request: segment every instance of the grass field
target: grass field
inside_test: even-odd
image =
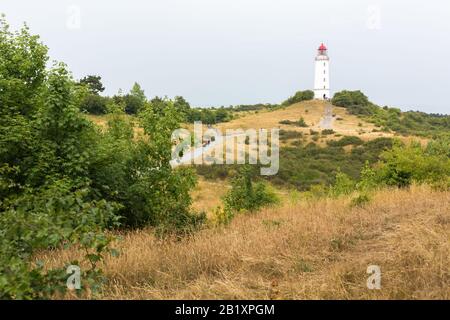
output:
[[[286,202],[282,207],[262,210],[258,213],[238,216],[229,226],[207,229],[183,241],[162,241],[155,238],[150,229],[123,234],[123,240],[116,244],[122,253],[118,258],[108,258],[103,266],[108,281],[104,291],[99,297],[103,299],[405,299],[450,299],[450,192],[436,192],[425,186],[416,186],[409,190],[384,190],[375,194],[371,202],[362,208],[350,206],[350,198],[328,199],[313,201]],[[55,265],[77,258],[81,253],[73,251],[50,251],[41,257],[46,262]],[[379,265],[382,273],[381,290],[369,290],[366,286],[368,265]]]

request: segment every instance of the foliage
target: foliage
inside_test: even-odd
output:
[[[369,104],[369,101],[367,97],[360,91],[351,91],[343,90],[343,91],[335,93],[332,99],[332,104],[336,106],[342,107],[359,106],[365,106]]]
[[[414,142],[409,145],[405,145],[398,143],[390,150],[385,151],[381,156],[381,160],[377,174],[377,180],[384,184],[400,187],[406,187],[410,185],[414,182],[421,183],[433,183],[441,181],[446,181],[450,175],[450,159],[447,155],[449,151],[447,147],[438,151],[432,147],[436,142],[430,142],[428,149],[423,147],[418,143]]]
[[[329,185],[334,183],[338,168],[353,180],[358,180],[360,176],[360,172],[366,162],[374,163],[378,161],[381,153],[392,146],[392,140],[388,138],[378,138],[354,147],[348,152],[341,146],[331,146],[321,147],[313,143],[291,147],[282,147],[280,150],[280,165],[278,174],[267,179],[277,185],[286,186],[291,186],[303,191],[309,190],[314,185],[318,184]]]
[[[331,135],[335,134],[335,131],[331,129],[325,129],[321,131],[321,134],[324,135]]]
[[[230,110],[231,109],[234,111],[240,112],[241,111],[252,111],[271,110],[275,110],[281,107],[277,104],[262,103],[258,103],[260,104],[246,105],[242,105],[230,106]]]
[[[189,110],[186,117],[187,122],[192,123],[195,121],[200,121],[205,124],[215,124],[223,122],[227,122],[233,119],[232,113],[228,109],[221,107],[223,108],[194,108]]]
[[[284,129],[280,130],[279,135],[280,140],[285,141],[285,140],[294,139],[298,139],[303,137],[303,136],[302,132],[295,131],[289,130],[282,130]]]
[[[262,182],[258,182],[254,183],[252,180],[252,173],[250,167],[244,166],[239,172],[237,176],[232,179],[231,188],[227,194],[225,195],[223,199],[225,210],[230,210],[234,212],[252,212],[257,210],[262,207],[274,204],[278,202],[278,198],[274,192],[268,189],[266,185]]]
[[[200,228],[206,216],[191,213],[189,191],[196,182],[192,171],[185,169],[172,170],[169,162],[171,158],[171,132],[180,125],[181,116],[175,109],[171,101],[161,100],[158,110],[151,104],[145,104],[138,120],[147,136],[135,136],[132,122],[123,116],[122,104],[108,103],[108,109],[115,110],[107,128],[99,129],[80,112],[80,105],[84,97],[95,94],[86,92],[86,86],[75,83],[64,64],[56,64],[49,70],[44,69],[48,60],[46,47],[40,43],[37,36],[31,36],[25,27],[19,32],[10,32],[6,23],[1,19],[0,40],[0,103],[0,231],[1,259],[0,296],[4,298],[30,298],[49,297],[58,287],[53,280],[62,276],[61,270],[50,270],[33,264],[33,255],[40,250],[71,244],[86,251],[86,258],[91,264],[90,275],[98,274],[97,263],[108,249],[110,239],[104,228],[117,228],[119,220],[122,227],[155,226],[161,234],[173,233],[182,234]],[[131,94],[141,99],[144,93],[135,85]]]
[[[351,206],[354,207],[362,207],[368,203],[370,202],[370,196],[366,193],[362,193],[358,195],[351,200]]]
[[[363,140],[356,136],[345,136],[340,139],[341,140],[335,141],[337,140],[329,140],[327,141],[327,145],[334,147],[342,147],[350,145],[359,146],[357,145],[361,145],[365,142]]]
[[[183,115],[183,120],[187,120],[187,118],[191,109],[189,102],[188,102],[181,96],[176,96],[174,99],[174,107],[177,111],[179,113]]]
[[[360,91],[342,91],[335,94],[332,100],[333,105],[347,108],[348,112],[359,116],[381,128],[384,131],[394,131],[403,135],[414,135],[430,137],[447,136],[450,128],[450,116],[437,114],[428,114],[416,111],[401,112],[398,108],[380,107],[370,102],[366,96]]]
[[[289,125],[294,125],[300,127],[308,127],[308,126],[305,121],[303,117],[301,117],[298,121],[284,120],[283,120],[279,122],[280,124]]]
[[[89,75],[79,80],[79,84],[87,86],[91,93],[95,95],[98,95],[99,93],[104,91],[105,89],[101,81],[101,76]]]
[[[334,197],[342,195],[347,195],[353,192],[355,188],[356,183],[347,175],[339,170],[338,171],[336,175],[335,182],[332,186],[331,186],[329,191],[331,196],[335,196]]]
[[[26,189],[22,195],[8,199],[2,203],[0,218],[0,247],[2,254],[0,258],[0,299],[25,299],[48,298],[57,292],[64,292],[66,288],[66,268],[46,270],[43,265],[33,262],[34,255],[38,250],[50,247],[57,247],[63,244],[65,248],[74,245],[85,252],[85,259],[91,267],[82,271],[82,289],[86,289],[86,284],[90,283],[90,289],[93,290],[100,274],[97,269],[98,262],[102,260],[106,252],[115,252],[108,248],[113,238],[102,231],[107,225],[117,225],[117,217],[115,213],[118,206],[104,200],[96,201],[87,201],[88,189],[74,189],[68,181],[60,180],[37,192],[31,189]],[[80,261],[70,261],[72,265],[80,265]]]
[[[135,82],[132,88],[128,94],[124,95],[120,92],[112,97],[113,101],[116,105],[121,106],[122,111],[128,114],[135,115],[139,113],[144,107],[147,102],[147,99],[144,92],[141,88],[139,84]]]
[[[283,106],[287,106],[304,101],[312,100],[314,97],[314,92],[310,90],[305,90],[307,91],[299,91],[294,94],[295,95],[291,97],[282,103]]]
[[[89,94],[84,97],[84,98],[80,104],[80,109],[81,111],[96,115],[100,115],[108,113],[108,104],[110,99],[96,94]]]
[[[301,117],[298,122],[298,126],[301,127],[308,127],[308,126],[305,121],[303,117]]]
[[[216,226],[222,225],[226,225],[230,223],[234,217],[234,211],[227,207],[217,206],[212,212],[212,223]]]

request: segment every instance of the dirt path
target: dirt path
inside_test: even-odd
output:
[[[325,109],[324,115],[319,124],[319,127],[322,129],[333,129],[333,120],[334,122],[333,113],[333,106],[329,103],[326,104]]]

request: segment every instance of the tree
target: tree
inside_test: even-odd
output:
[[[92,94],[99,94],[99,93],[104,91],[105,89],[101,81],[101,76],[89,75],[80,80],[79,83],[88,87]]]
[[[137,98],[139,100],[142,105],[147,101],[144,91],[141,87],[136,81],[130,91],[130,95]]]
[[[84,98],[80,104],[80,109],[81,111],[91,113],[89,114],[99,115],[108,113],[108,103],[110,99],[110,98],[101,96],[96,94],[88,94],[88,95],[84,97]]]
[[[183,115],[184,120],[187,120],[188,114],[191,108],[189,103],[181,96],[176,96],[174,99],[174,105],[175,109]]]
[[[0,193],[2,197],[18,192],[25,183],[26,175],[32,165],[31,156],[35,144],[34,140],[36,133],[33,127],[33,120],[43,102],[43,95],[45,91],[47,73],[45,69],[48,59],[48,48],[41,43],[38,36],[30,34],[28,27],[24,26],[20,31],[11,32],[3,16],[0,21],[0,144],[0,163],[5,170],[2,174],[2,179],[9,182],[9,188],[5,188]]]
[[[350,91],[344,90],[334,94],[332,101],[333,105],[347,108],[353,106],[366,106],[370,104],[370,103],[367,97],[360,91]]]

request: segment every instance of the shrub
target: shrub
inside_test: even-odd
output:
[[[361,145],[365,142],[363,140],[356,136],[344,136],[344,137],[337,141],[333,140],[326,141],[329,146],[338,147],[343,147],[349,145],[354,145],[356,146]]]
[[[297,121],[286,120],[282,120],[278,123],[280,124],[289,125],[294,125],[300,127],[308,127],[308,126],[305,121],[303,117],[302,117]]]
[[[170,101],[162,100],[142,111],[138,120],[146,135],[135,137],[132,122],[125,119],[121,110],[116,110],[105,130],[100,130],[80,112],[80,101],[86,89],[76,84],[64,64],[58,64],[46,71],[47,49],[25,28],[19,32],[10,32],[4,20],[0,18],[0,49],[3,53],[0,68],[0,181],[0,298],[37,298],[50,296],[54,291],[54,281],[60,279],[62,270],[49,270],[33,264],[32,256],[39,250],[71,245],[84,249],[93,275],[98,274],[96,265],[108,248],[110,239],[104,229],[117,227],[118,220],[126,227],[154,226],[162,233],[184,234],[198,228],[205,220],[205,214],[196,215],[189,210],[191,199],[188,193],[195,183],[193,172],[185,168],[173,170],[170,165],[173,129],[179,128],[181,116]]]
[[[324,135],[331,135],[335,133],[335,131],[331,129],[325,129],[321,131],[321,134]]]
[[[335,183],[331,186],[329,190],[329,194],[334,197],[336,197],[342,195],[347,195],[351,193],[355,190],[356,183],[347,175],[339,170],[335,178]]]
[[[349,91],[345,90],[340,92],[335,93],[331,101],[333,105],[342,107],[359,106],[365,106],[369,104],[369,101],[367,97],[360,91]]]
[[[363,193],[361,194],[360,194],[351,200],[351,206],[354,207],[362,207],[368,203],[370,202],[370,198],[368,194],[364,193]]]
[[[284,106],[287,106],[304,101],[310,100],[314,99],[314,92],[310,90],[305,90],[307,91],[299,91],[295,93],[295,95],[289,98],[281,104]]]
[[[223,198],[225,210],[231,210],[235,212],[247,211],[251,212],[255,211],[264,206],[274,204],[278,202],[278,198],[275,193],[268,189],[266,185],[262,182],[253,183],[252,178],[252,174],[250,168],[244,167],[236,177],[231,181],[231,188],[227,194]]]
[[[308,126],[305,121],[303,117],[302,116],[299,120],[297,125],[300,127],[308,127]]]
[[[304,135],[300,132],[287,130],[280,130],[279,135],[281,141],[282,140],[296,139],[300,138]]]
[[[81,103],[80,108],[81,111],[96,115],[100,115],[105,114],[109,111],[108,110],[107,106],[109,102],[109,99],[96,94],[90,94],[85,97]]]
[[[38,192],[28,189],[21,195],[7,199],[1,204],[0,225],[0,249],[2,253],[0,257],[0,299],[26,299],[49,298],[56,292],[63,292],[67,289],[66,284],[67,277],[65,268],[46,270],[43,265],[33,263],[33,255],[39,250],[64,245],[65,248],[75,245],[85,252],[85,260],[89,262],[90,268],[82,271],[83,285],[82,289],[86,289],[86,282],[91,284],[90,290],[96,289],[94,285],[99,280],[100,272],[97,267],[98,262],[102,260],[105,253],[114,251],[108,247],[113,238],[102,232],[106,226],[117,225],[117,218],[115,212],[119,206],[104,200],[96,201],[89,201],[89,191],[85,189],[74,189],[69,181],[57,181]],[[80,265],[79,261],[70,261],[71,265]]]
[[[229,224],[232,220],[234,216],[234,212],[228,208],[226,208],[219,206],[213,210],[212,215],[212,220],[213,224],[217,226],[220,225],[225,225]]]
[[[412,143],[407,146],[397,143],[392,149],[384,152],[381,157],[382,158],[378,175],[378,179],[386,184],[401,187],[408,187],[412,182],[425,183],[435,183],[447,179],[450,175],[450,158],[440,152],[436,153],[430,152],[434,148],[427,149],[423,148],[419,143]]]

